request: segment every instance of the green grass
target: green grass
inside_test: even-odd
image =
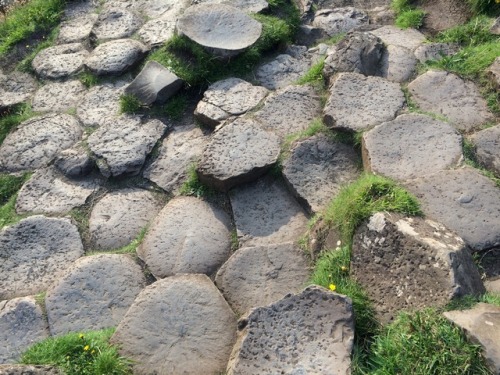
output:
[[[141,109],[142,105],[140,101],[133,95],[129,94],[122,94],[120,97],[120,113],[130,114],[134,114],[138,113]]]
[[[140,232],[130,243],[120,248],[114,249],[115,250],[103,251],[98,250],[89,252],[85,255],[89,256],[106,253],[107,254],[135,254],[137,248],[142,242],[147,232],[147,226],[140,231]]]
[[[180,195],[200,197],[209,197],[215,195],[215,190],[211,188],[204,184],[200,181],[196,171],[196,165],[192,164],[189,168],[187,173],[188,177],[187,181],[183,183],[179,191]]]
[[[2,117],[0,119],[0,146],[7,136],[16,126],[34,116],[33,112],[30,105],[26,104],[21,104],[11,109]]]
[[[465,47],[475,46],[491,42],[498,40],[498,36],[493,35],[489,31],[492,23],[492,19],[483,15],[482,16],[478,16],[472,19],[464,25],[460,25],[449,29],[438,34],[435,39],[436,42],[453,43],[457,43]]]
[[[395,25],[403,29],[412,28],[418,29],[422,26],[425,15],[425,11],[418,9],[412,9],[401,12],[397,17],[395,21]]]
[[[393,0],[391,4],[391,7],[397,15],[403,12],[412,8],[411,1],[409,0]]]
[[[151,113],[155,115],[164,116],[168,117],[171,121],[180,121],[187,109],[188,101],[188,96],[184,93],[178,93],[167,100],[165,104],[151,108]]]
[[[474,14],[487,14],[491,16],[500,16],[500,7],[498,3],[494,0],[466,0]]]
[[[446,311],[459,310],[465,310],[473,308],[476,304],[481,302],[491,304],[500,307],[500,294],[486,293],[480,296],[468,295],[458,298],[454,299],[446,305],[445,309]]]
[[[321,58],[318,62],[313,65],[296,83],[299,85],[310,84],[320,89],[320,90],[325,88],[325,81],[323,75],[323,70],[324,66],[325,58]]]
[[[463,150],[464,159],[466,164],[478,170],[482,174],[489,178],[500,188],[500,176],[497,176],[492,172],[486,169],[477,159],[475,147],[473,143],[464,137],[462,146]]]
[[[91,331],[83,333],[72,333],[62,336],[47,339],[30,347],[27,351],[22,354],[20,362],[24,364],[41,365],[55,365],[69,375],[77,374],[82,375],[86,374],[93,375],[120,375],[131,374],[130,361],[124,358],[119,356],[117,348],[109,344],[109,340],[114,332],[114,328],[97,331]]]
[[[42,50],[52,46],[56,39],[59,32],[59,28],[55,27],[50,33],[46,39],[41,42],[37,42],[33,49],[31,47],[31,52],[21,61],[17,65],[17,69],[24,72],[29,73],[33,73],[32,62],[38,53]]]
[[[5,226],[14,224],[24,217],[17,214],[15,210],[15,204],[17,197],[17,193],[24,183],[28,180],[31,175],[30,173],[26,173],[22,176],[15,176],[4,174],[0,174],[0,230]]]
[[[77,77],[83,85],[84,85],[88,88],[90,88],[94,86],[99,84],[101,82],[101,78],[88,71],[87,71],[80,73]]]
[[[319,133],[323,133],[331,135],[331,131],[327,127],[320,118],[315,118],[309,125],[305,130],[295,133],[286,136],[283,143],[282,148],[282,155],[281,159],[286,158],[289,152],[291,147],[295,142],[309,138]]]

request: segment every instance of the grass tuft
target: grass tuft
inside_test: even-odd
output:
[[[477,159],[476,154],[476,150],[474,144],[470,141],[464,137],[463,141],[462,146],[464,158],[465,163],[470,166],[478,170],[480,173],[489,178],[500,188],[500,176],[498,177],[492,172],[486,169]]]
[[[151,109],[151,113],[155,115],[164,116],[168,117],[171,121],[177,121],[181,120],[183,116],[186,111],[188,104],[188,98],[185,93],[181,93],[175,95],[168,99],[168,100],[165,104],[160,106],[156,106]]]
[[[412,28],[418,29],[423,25],[423,21],[425,16],[425,12],[420,9],[411,9],[403,12],[398,15],[395,21],[395,25],[403,29]]]
[[[22,60],[17,64],[17,69],[23,72],[29,73],[33,73],[34,71],[32,66],[32,62],[38,53],[42,50],[52,46],[56,39],[59,32],[59,28],[55,27],[50,33],[46,39],[41,42],[36,44],[29,54]]]
[[[500,6],[498,5],[498,1],[492,0],[466,0],[474,14],[487,14],[493,16],[500,16]]]
[[[141,102],[133,95],[129,94],[122,94],[120,97],[120,113],[133,114],[135,114],[140,111],[140,110],[142,106]]]
[[[190,196],[194,196],[198,198],[203,197],[209,197],[215,195],[215,190],[214,190],[201,182],[196,171],[196,165],[192,164],[189,168],[187,173],[188,177],[187,181],[183,183],[179,191],[180,195]]]
[[[325,88],[325,81],[323,75],[323,70],[324,66],[325,58],[323,58],[316,63],[296,82],[298,85],[311,84],[316,87],[317,87],[321,90]]]
[[[24,217],[24,216],[16,214],[15,205],[18,191],[31,175],[30,173],[26,173],[21,176],[15,176],[4,174],[0,174],[0,229],[8,225],[14,224]]]
[[[101,81],[100,77],[99,77],[88,71],[87,71],[80,73],[77,77],[80,81],[85,87],[90,88],[99,84]]]
[[[100,254],[132,254],[132,255],[136,254],[136,250],[143,240],[147,232],[147,227],[144,227],[134,239],[128,244],[120,248],[114,249],[115,250],[104,251],[98,250],[89,252],[85,255],[90,256]]]
[[[439,33],[436,37],[436,42],[451,43],[457,43],[465,47],[471,47],[498,40],[498,36],[491,34],[489,30],[493,19],[484,16],[478,16],[472,19],[464,25],[459,25]]]

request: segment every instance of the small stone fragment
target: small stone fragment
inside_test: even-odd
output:
[[[316,12],[314,18],[312,25],[319,28],[323,29],[327,36],[333,36],[338,34],[345,33],[357,27],[368,24],[369,20],[368,15],[364,12],[358,9],[351,7],[344,7],[346,8],[322,9]]]
[[[50,79],[58,79],[74,75],[83,69],[84,61],[89,54],[88,52],[81,43],[71,43],[51,47],[44,49],[38,53],[32,62],[32,66],[35,71],[41,78]]]
[[[36,80],[29,75],[29,74],[16,71],[8,75],[3,75],[0,71],[0,110],[3,110],[24,102],[30,99],[37,87]]]
[[[78,103],[80,103],[86,91],[85,87],[79,80],[75,80],[71,81],[49,83],[41,87],[35,94],[32,101],[32,109],[36,112],[64,112],[76,107]]]
[[[496,174],[500,176],[500,125],[496,125],[496,126],[482,130],[472,136],[472,140],[476,149],[476,155],[480,163]]]
[[[85,65],[96,75],[120,75],[138,63],[139,61],[144,55],[147,49],[145,45],[135,40],[129,39],[119,39],[103,43],[95,48],[85,61]]]
[[[126,9],[113,7],[107,7],[99,15],[92,29],[92,37],[98,41],[113,39],[127,38],[140,28],[142,21],[140,17],[134,13]]]
[[[93,162],[90,157],[87,150],[86,150],[81,142],[76,144],[72,147],[62,151],[58,154],[54,160],[54,166],[67,177],[74,178],[83,177],[89,174],[93,167]]]

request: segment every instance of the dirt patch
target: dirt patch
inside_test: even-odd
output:
[[[466,23],[472,16],[469,6],[466,4],[464,0],[420,0],[415,3],[427,13],[424,20],[423,31],[432,34],[439,32],[452,27]]]

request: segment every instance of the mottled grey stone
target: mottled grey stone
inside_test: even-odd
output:
[[[236,318],[223,297],[206,275],[178,275],[158,281],[141,292],[119,325],[111,340],[115,344],[119,345],[121,355],[132,360],[134,374],[141,375],[153,374],[186,375],[213,374],[223,372],[229,358],[235,339]],[[193,361],[193,353],[197,354]]]
[[[135,40],[129,39],[118,39],[107,42],[101,44],[95,48],[85,61],[85,65],[95,74],[100,75],[120,75],[138,63],[139,61],[144,55],[147,49],[145,45]]]
[[[171,38],[175,33],[175,21],[170,18],[163,19],[154,19],[150,20],[143,25],[137,33],[143,42],[151,46],[157,46],[162,44]]]
[[[484,283],[487,292],[496,294],[500,295],[500,278],[496,278],[498,279],[488,280],[487,279]]]
[[[86,126],[97,127],[111,119],[118,117],[120,110],[120,96],[123,91],[123,87],[107,84],[92,87],[85,95],[77,107],[77,115],[80,120]]]
[[[107,7],[99,15],[92,29],[91,37],[99,41],[111,39],[116,39],[125,38],[130,36],[142,26],[142,19],[135,13],[126,9],[113,7]]]
[[[45,291],[53,282],[59,278],[60,274],[76,260],[83,255],[83,246],[77,228],[68,219],[52,218],[41,216],[31,216],[11,226],[4,228],[0,233],[0,256],[3,260],[0,264],[0,300],[35,294]]]
[[[445,56],[449,56],[457,53],[460,48],[459,44],[449,43],[426,43],[418,47],[414,52],[416,58],[422,63],[424,63],[429,60],[440,60]]]
[[[38,365],[0,365],[0,375],[63,375],[58,368],[52,366]]]
[[[130,5],[131,9],[132,9],[143,14],[150,19],[160,18],[169,18],[175,21],[179,16],[193,1],[191,0],[126,0]],[[118,0],[116,5],[113,4],[113,1],[108,1],[105,6],[118,6],[122,6],[124,0]]]
[[[82,42],[86,42],[90,35],[93,26],[98,17],[98,15],[94,13],[86,13],[86,14],[70,19],[61,23],[59,33],[56,41],[60,44],[64,44]]]
[[[404,82],[410,79],[416,72],[417,63],[418,61],[412,51],[405,47],[389,45],[386,49],[382,58],[380,70],[381,72],[381,76],[395,82]]]
[[[344,7],[346,8],[322,9],[316,12],[312,24],[314,26],[323,29],[328,36],[333,36],[338,34],[345,33],[357,27],[368,24],[369,20],[368,15],[364,12],[358,9],[351,7]]]
[[[14,72],[8,75],[3,75],[0,70],[0,110],[6,109],[13,106],[24,102],[30,99],[37,87],[36,80],[26,73],[18,72]]]
[[[476,149],[476,155],[481,164],[482,164],[487,168],[493,171],[495,174],[500,175],[500,125],[496,125],[496,126],[482,130],[471,136]]]
[[[295,43],[306,46],[310,46],[315,45],[317,41],[326,37],[323,29],[316,27],[308,25],[300,25],[297,30],[295,38]]]
[[[495,35],[500,35],[500,17],[497,17],[493,23],[490,29],[490,33],[494,34]]]
[[[89,54],[82,44],[78,43],[71,43],[51,47],[44,49],[38,53],[32,62],[32,66],[35,71],[41,78],[52,79],[58,79],[73,75],[79,72],[83,69],[84,61]]]
[[[357,8],[370,10],[375,9],[381,7],[389,6],[391,4],[391,0],[317,0],[318,5],[317,6],[322,9],[325,8],[330,8],[350,6],[357,7]]]
[[[294,83],[306,73],[311,66],[311,62],[305,58],[295,58],[287,54],[280,54],[273,60],[267,63],[261,65],[255,70],[255,75],[257,82],[268,89],[273,90],[284,88]]]
[[[32,107],[35,112],[64,112],[77,106],[77,104],[81,102],[86,90],[84,85],[79,80],[71,80],[73,81],[61,82],[57,82],[49,83],[39,88],[33,97],[32,102]]]
[[[138,250],[139,257],[144,260],[155,277],[162,278],[183,273],[204,273],[209,275],[213,274],[222,263],[226,261],[230,254],[230,219],[226,213],[213,205],[194,197],[176,197],[166,205],[152,223],[150,228]]]
[[[388,45],[399,46],[407,48],[414,52],[425,40],[425,36],[417,30],[409,28],[407,29],[401,29],[395,26],[391,25],[387,25],[378,29],[371,31],[372,34],[378,37],[382,40],[384,44]]]
[[[269,4],[264,0],[197,0],[196,3],[213,4],[224,4],[229,5],[242,10],[247,13],[257,13],[262,11],[268,9]]]
[[[51,335],[55,336],[73,332],[79,332],[104,329],[118,325],[138,294],[146,285],[146,280],[141,268],[129,255],[102,254],[80,258],[60,276],[47,292],[45,303]]]
[[[486,72],[490,79],[497,89],[498,90],[500,90],[500,57],[497,57],[492,64],[487,70]]]
[[[354,334],[354,319],[351,299],[317,286],[310,286],[299,294],[286,296],[281,300],[270,305],[252,310],[238,321],[238,337],[227,368],[227,375],[282,374],[302,374],[317,375],[332,374],[347,375],[351,373],[350,357],[353,348]]]
[[[93,167],[93,162],[88,153],[88,152],[80,141],[72,147],[62,151],[58,154],[54,160],[54,166],[62,173],[66,176],[71,178],[74,177],[82,177],[88,175],[91,171]]]

